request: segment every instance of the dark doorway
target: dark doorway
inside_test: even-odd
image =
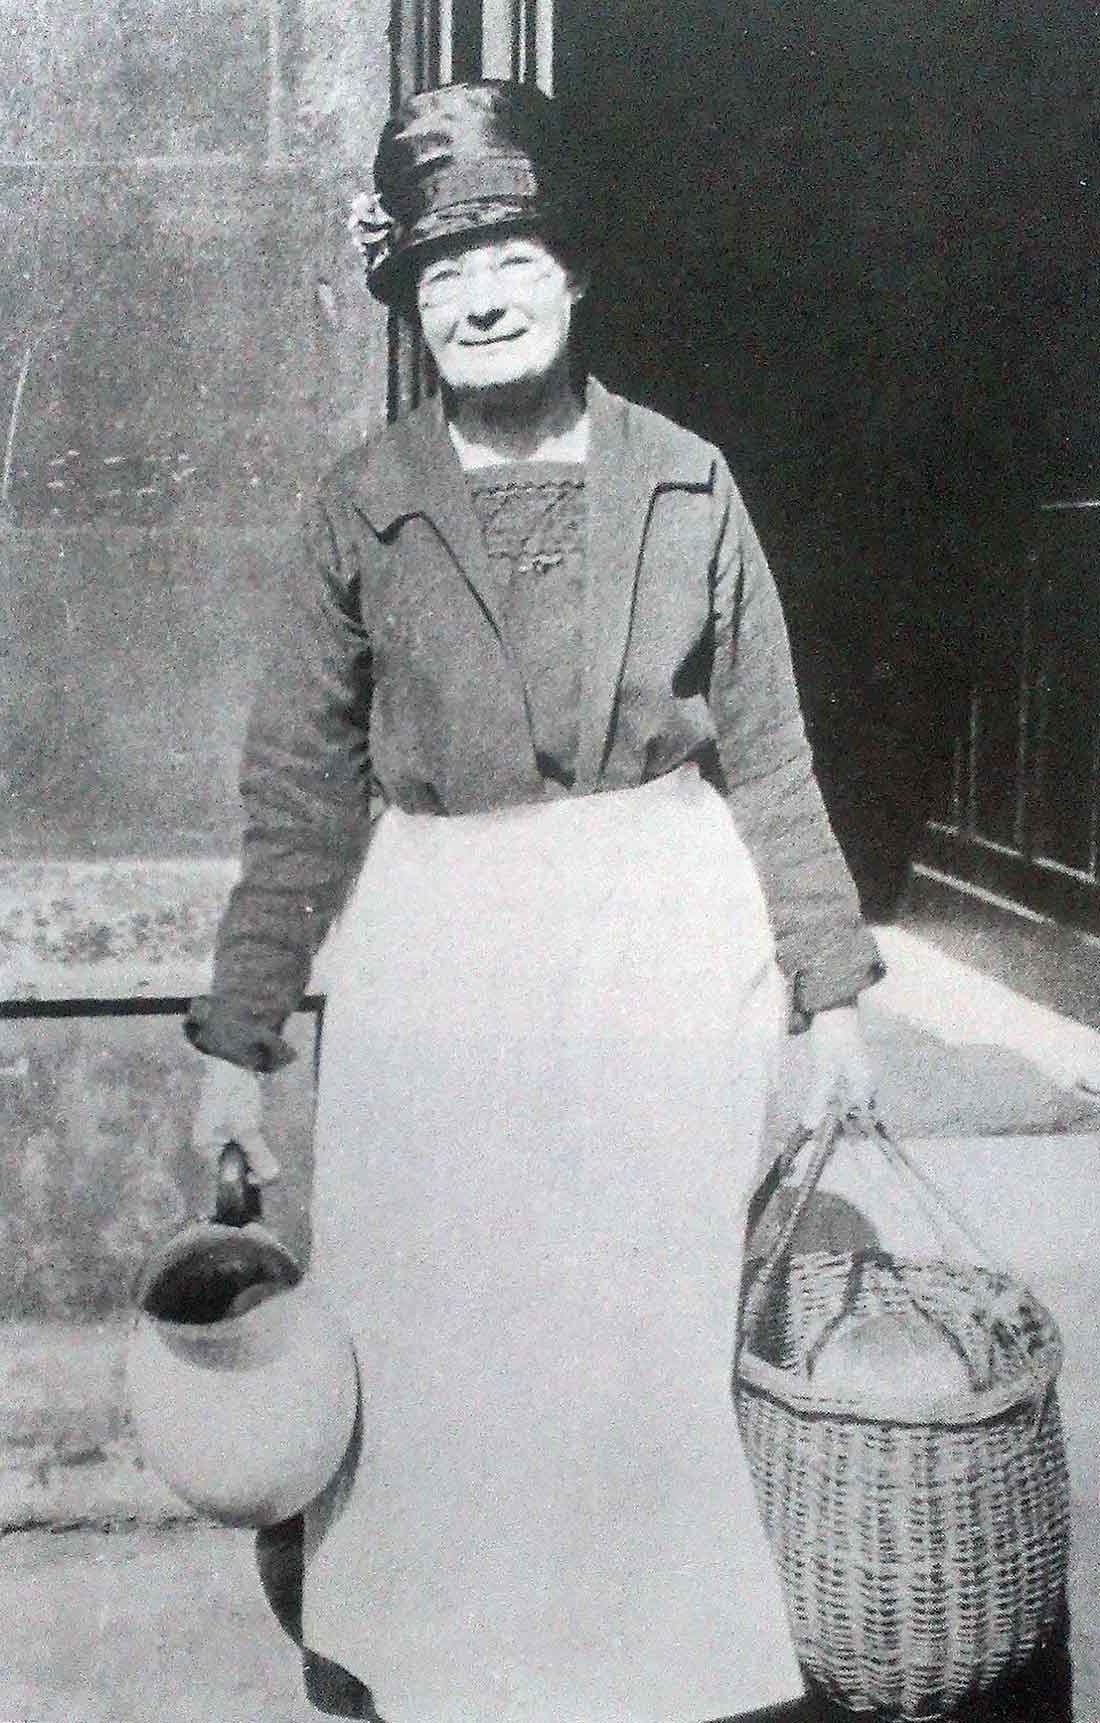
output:
[[[871,914],[890,914],[926,818],[943,801],[954,742],[983,653],[1000,648],[996,614],[1017,601],[1003,580],[983,591],[979,564],[957,554],[986,520],[1023,522],[1042,488],[1090,469],[1100,445],[1099,404],[1080,355],[1091,348],[1096,289],[1091,207],[1096,137],[1087,77],[1089,9],[1068,4],[976,9],[968,0],[903,0],[897,5],[761,0],[556,0],[555,89],[566,107],[602,255],[588,320],[590,360],[607,382],[695,427],[724,448],[768,550],[787,608],[803,696],[829,805]]]

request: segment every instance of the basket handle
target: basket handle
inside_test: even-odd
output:
[[[826,1165],[835,1149],[840,1134],[843,1114],[840,1097],[834,1094],[816,1126],[798,1126],[770,1167],[757,1193],[758,1210],[757,1225],[765,1218],[778,1191],[785,1182],[801,1152],[809,1142],[813,1145],[806,1173],[799,1187],[799,1194],[746,1292],[742,1306],[740,1327],[743,1334],[752,1332],[772,1282],[786,1257],[791,1243],[815,1193]]]
[[[979,1266],[1013,1280],[1012,1274],[1001,1259],[995,1258],[985,1246],[973,1225],[932,1176],[919,1166],[907,1150],[892,1138],[879,1121],[871,1120],[874,1132],[890,1163],[903,1182],[908,1181],[909,1191],[942,1245],[950,1249],[950,1239],[942,1224],[944,1218],[948,1219],[973,1252],[973,1259]],[[1020,1337],[1010,1326],[1003,1336],[1011,1340],[1024,1366],[1030,1367],[1030,1357]],[[986,1307],[991,1322],[997,1319],[997,1305],[995,1300]]]
[[[942,1248],[950,1252],[952,1243],[944,1220],[955,1228],[973,1254],[972,1261],[996,1273],[1007,1272],[991,1255],[966,1217],[935,1181],[893,1137],[871,1108],[846,1108],[840,1096],[835,1094],[815,1128],[798,1127],[769,1169],[756,1195],[757,1225],[767,1213],[776,1194],[788,1178],[801,1152],[812,1142],[810,1158],[789,1213],[743,1299],[740,1328],[743,1336],[752,1334],[774,1278],[782,1268],[798,1228],[816,1192],[828,1162],[843,1136],[857,1136],[877,1147],[901,1185],[905,1187]],[[917,1302],[919,1314],[929,1315]]]
[[[1005,1265],[995,1260],[962,1210],[894,1137],[870,1108],[846,1108],[839,1097],[835,1095],[816,1127],[798,1126],[765,1175],[754,1200],[758,1221],[762,1220],[779,1188],[785,1183],[803,1149],[812,1139],[814,1144],[805,1174],[799,1184],[800,1193],[761,1270],[761,1278],[769,1278],[780,1263],[818,1187],[827,1164],[842,1136],[856,1137],[875,1146],[919,1210],[941,1246],[949,1250],[952,1242],[943,1222],[947,1221],[967,1244],[978,1264],[1002,1273]]]

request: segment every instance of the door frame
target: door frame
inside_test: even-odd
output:
[[[1100,571],[1096,558],[1100,543],[1100,499],[1047,502],[1039,506],[1038,548],[1016,598],[1015,659],[1014,676],[999,678],[995,687],[979,674],[972,686],[968,727],[958,746],[949,804],[926,828],[919,860],[938,871],[1066,925],[1100,935],[1100,656],[1092,604],[1088,616],[1079,615],[1073,583]],[[1077,865],[1055,850],[1069,847],[1058,823],[1059,803],[1049,779],[1058,777],[1057,742],[1051,740],[1051,716],[1060,697],[1059,665],[1068,650],[1084,664],[1085,696],[1074,716],[1089,761],[1075,787],[1077,835]],[[984,738],[991,724],[1017,735],[1010,785],[1015,806],[1010,831],[993,832],[983,809],[983,790],[988,770]],[[1043,520],[1062,523],[1057,537],[1042,530]]]

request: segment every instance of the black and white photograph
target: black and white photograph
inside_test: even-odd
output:
[[[1100,51],[1100,5],[1065,0],[0,0],[0,1608],[0,1723],[1100,1723]]]

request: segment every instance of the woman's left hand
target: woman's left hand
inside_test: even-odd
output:
[[[809,1129],[815,1128],[831,1103],[838,1100],[844,1112],[867,1112],[873,1108],[875,1096],[875,1075],[871,1058],[862,1030],[857,1005],[849,1004],[822,1010],[815,1014],[808,1032],[812,1058],[812,1072],[809,1094],[803,1109],[802,1122]]]

